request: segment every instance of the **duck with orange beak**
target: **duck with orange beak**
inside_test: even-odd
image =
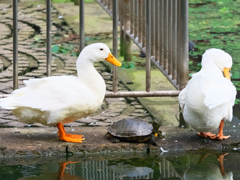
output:
[[[195,130],[199,131],[198,135],[202,137],[208,137],[212,139],[222,140],[231,137],[229,136],[224,136],[223,131],[224,121],[226,120],[231,121],[233,116],[233,107],[236,97],[236,89],[231,81],[230,76],[230,70],[232,66],[232,59],[230,55],[222,50],[213,48],[208,50],[203,54],[202,61],[202,69],[198,73],[194,74],[191,80],[189,80],[188,85],[180,92],[179,97],[179,101],[181,108],[183,112],[183,116],[186,122]],[[216,135],[209,132],[218,128],[219,126],[219,133]]]
[[[78,77],[74,76],[55,76],[36,79],[31,79],[23,82],[27,86],[16,90],[8,97],[0,100],[0,107],[12,110],[15,116],[19,118],[19,121],[31,124],[34,123],[39,123],[51,126],[56,125],[58,129],[58,135],[60,140],[64,141],[80,143],[84,140],[83,135],[66,134],[63,124],[72,122],[80,118],[88,116],[98,110],[102,103],[106,92],[106,86],[104,80],[94,67],[95,62],[105,61],[105,60],[117,66],[121,66],[121,64],[111,53],[108,47],[102,43],[96,43],[85,47],[80,54],[77,60],[76,65]]]

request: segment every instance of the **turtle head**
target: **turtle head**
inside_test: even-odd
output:
[[[155,120],[154,121],[152,124],[153,128],[153,132],[154,136],[160,138],[160,139],[164,137],[162,134],[162,132],[158,129],[160,128],[160,124]]]
[[[160,126],[156,120],[154,120],[154,122],[152,124],[153,128],[153,132],[154,134],[159,132],[158,131],[158,130]]]

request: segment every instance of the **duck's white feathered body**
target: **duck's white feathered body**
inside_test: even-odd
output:
[[[96,111],[102,104],[105,94],[106,88],[104,80],[94,67],[94,62],[106,59],[110,52],[109,48],[104,44],[98,43],[89,46],[82,51],[77,61],[77,67],[78,77],[72,76],[55,76],[38,79],[32,79],[25,81],[26,87],[16,90],[7,98],[0,100],[0,106],[5,109],[11,109],[15,116],[19,117],[19,120],[23,122],[30,123],[38,122],[46,125],[50,125],[60,123],[68,123],[89,115]]]
[[[60,122],[64,123],[68,123],[89,115],[96,111],[101,105],[105,94],[105,85],[104,81],[100,75],[96,71],[95,77],[92,83],[95,87],[91,87],[83,82],[80,78],[73,76],[58,76],[48,77],[40,79],[33,79],[25,81],[26,87],[17,90],[13,92],[11,96],[5,99],[1,102],[1,106],[6,109],[11,109],[16,117],[18,117],[21,122],[31,123],[38,122],[46,125],[59,123]],[[93,74],[90,75],[93,77]]]
[[[218,128],[221,120],[227,120],[232,121],[232,108],[234,104],[236,94],[236,90],[232,83],[227,79],[223,77],[205,77],[200,74],[202,73],[197,73],[189,82],[186,88],[182,90],[179,96],[179,99],[185,99],[183,113],[184,118],[187,123],[196,130],[202,132],[206,132],[214,130]]]
[[[232,83],[232,82],[223,76],[220,62],[217,66],[214,61],[223,58],[231,60],[231,56],[224,52],[226,54],[220,54],[224,51],[212,49],[203,56],[202,69],[198,73],[194,74],[192,78],[188,83],[185,89],[182,90],[179,95],[179,103],[183,110],[183,116],[186,122],[193,128],[198,131],[203,132],[207,132],[218,128],[221,120],[226,120],[231,121],[232,117],[233,107],[236,96],[236,89]],[[223,56],[220,58],[216,58],[213,54],[211,57],[211,53],[218,53],[217,55]],[[232,67],[231,62],[226,61],[225,66]]]

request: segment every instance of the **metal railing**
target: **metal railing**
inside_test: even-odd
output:
[[[146,91],[117,92],[117,69],[114,65],[113,72],[113,92],[107,92],[105,97],[144,97],[167,96],[178,96],[180,90],[186,86],[188,79],[188,0],[114,0],[96,0],[108,14],[113,17],[113,55],[117,58],[118,43],[117,26],[120,25],[121,33],[121,44],[127,43],[126,37],[130,38],[146,55]],[[18,89],[18,7],[18,0],[13,0],[13,82],[13,89]],[[166,77],[173,85],[178,90],[170,91],[151,91],[151,62],[153,62],[156,66]],[[47,54],[46,67],[47,76],[51,76],[51,0],[46,0],[47,21],[46,22],[47,27],[46,31],[47,35]],[[79,14],[80,14],[79,22],[80,34],[80,50],[82,50],[84,46],[84,0],[80,0]],[[124,52],[121,48],[120,52],[126,53],[128,51]],[[1,97],[5,97],[8,95],[4,95]]]
[[[146,55],[146,91],[130,92],[116,92],[117,87],[116,79],[113,77],[113,92],[107,92],[106,97],[142,97],[165,96],[178,96],[179,92],[186,86],[188,79],[188,0],[120,0],[122,1],[114,0],[96,0],[100,5],[116,22],[116,18],[120,27],[120,33],[122,42],[119,43],[123,45],[119,48],[128,47],[129,42],[125,42],[130,38]],[[161,71],[177,90],[178,91],[151,91],[151,62],[153,62],[157,68]],[[113,32],[118,28],[115,22],[113,25]],[[117,41],[117,37],[113,35],[113,41]],[[120,52],[128,53],[128,50],[124,49]],[[113,72],[113,76],[116,77],[116,70]],[[113,44],[113,49],[116,49],[116,45]]]

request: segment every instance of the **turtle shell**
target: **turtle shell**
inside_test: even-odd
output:
[[[108,132],[114,136],[119,137],[125,137],[127,138],[132,137],[143,136],[147,136],[151,134],[153,130],[153,126],[142,120],[138,119],[125,119],[118,121],[108,128]]]

